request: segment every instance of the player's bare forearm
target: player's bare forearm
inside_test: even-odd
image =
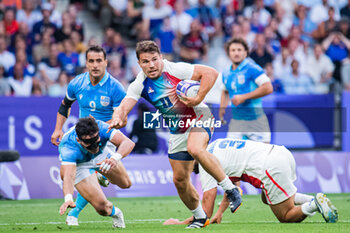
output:
[[[118,148],[117,153],[118,153],[124,157],[131,153],[135,145],[135,143],[134,142],[119,131],[118,131],[111,140],[112,143]]]
[[[272,82],[266,82],[253,91],[245,94],[243,94],[245,99],[247,100],[250,99],[255,99],[260,98],[267,95],[272,93],[273,91],[273,87],[271,83]]]
[[[68,194],[73,194],[74,192],[74,184],[76,169],[76,165],[61,165],[61,167],[60,171],[62,182],[63,180],[62,189],[65,197]]]
[[[67,119],[67,118],[59,113],[57,113],[56,123],[55,128],[55,130],[62,130],[64,124]]]
[[[206,95],[214,85],[218,76],[218,72],[215,69],[208,66],[200,65],[195,65],[194,69],[194,73],[192,77],[192,80],[200,81],[201,83],[200,88],[197,95],[200,100],[202,101],[205,97]]]
[[[227,91],[223,90],[221,94],[220,104],[219,117],[221,119],[222,119],[225,113],[225,110],[228,105],[230,98],[229,100],[229,95]]]

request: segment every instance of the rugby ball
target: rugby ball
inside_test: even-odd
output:
[[[181,95],[189,97],[193,97],[197,96],[200,86],[200,82],[193,80],[183,80],[179,82],[176,87],[176,92],[179,98],[181,98]]]

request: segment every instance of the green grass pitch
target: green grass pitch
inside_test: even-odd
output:
[[[123,211],[126,223],[126,229],[112,229],[112,218],[99,216],[90,205],[85,208],[79,217],[80,226],[76,227],[70,227],[64,224],[66,215],[60,216],[58,211],[63,199],[48,199],[17,201],[0,201],[0,233],[15,232],[89,232],[93,233],[108,232],[147,232],[154,233],[161,232],[163,233],[196,231],[221,233],[219,232],[257,232],[261,233],[282,232],[325,232],[329,233],[344,232],[350,232],[350,194],[332,194],[327,195],[338,209],[339,215],[339,220],[336,224],[325,223],[321,215],[318,214],[311,218],[308,218],[299,224],[282,224],[278,222],[268,206],[264,205],[260,200],[260,196],[253,196],[243,195],[243,206],[233,215],[227,210],[224,215],[222,224],[214,224],[202,229],[185,229],[185,225],[162,226],[162,222],[169,218],[177,218],[181,220],[190,216],[190,212],[187,210],[178,197],[129,198],[110,198],[111,201]]]

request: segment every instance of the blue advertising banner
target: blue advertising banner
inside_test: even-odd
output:
[[[285,145],[290,148],[304,148],[327,147],[333,147],[334,139],[334,106],[333,95],[297,95],[293,96],[279,95],[271,95],[264,99],[264,110],[269,120],[270,127],[272,131],[272,143]],[[57,112],[62,98],[38,97],[21,98],[11,97],[0,97],[0,150],[13,149],[18,150],[21,156],[57,156],[57,147],[51,144],[50,138],[55,126]],[[167,129],[157,129],[158,143],[159,144],[157,154],[167,154],[167,141],[169,137],[169,133]],[[72,109],[71,114],[63,128],[64,132],[75,123],[78,118],[78,104],[74,103]],[[128,124],[122,131],[128,135],[131,131],[134,120],[138,119],[136,107],[129,115]],[[227,124],[214,132],[213,139],[226,137],[228,126]],[[218,120],[218,105],[212,105],[211,108],[214,115]],[[231,112],[227,108],[225,117],[229,123]],[[346,102],[350,105],[350,101]]]

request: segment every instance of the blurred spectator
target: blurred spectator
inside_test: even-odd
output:
[[[32,96],[42,96],[43,94],[43,89],[41,84],[39,80],[35,79],[34,78],[32,84],[32,88],[31,92]]]
[[[174,50],[174,46],[175,34],[171,27],[170,23],[170,19],[171,18],[167,17],[163,20],[163,23],[156,37],[156,40],[159,45],[163,58],[169,60],[169,61],[173,61],[174,57],[173,56]]]
[[[120,56],[121,58],[121,64],[122,68],[124,68],[126,67],[127,57],[127,49],[125,44],[123,41],[121,34],[118,32],[114,32],[112,35],[112,40],[110,45],[106,47],[105,48],[107,55],[111,55],[116,54]]]
[[[326,55],[328,55],[334,64],[335,65],[335,69],[333,75],[333,76],[337,81],[341,82],[341,76],[340,72],[342,63],[343,60],[348,57],[350,48],[350,40],[345,37],[344,35],[338,32],[333,32],[323,41],[322,45],[325,51]]]
[[[265,38],[264,34],[257,34],[255,38],[255,43],[253,48],[250,54],[250,56],[256,63],[262,67],[266,67],[264,66],[268,63],[271,63],[273,59],[271,51],[272,51],[272,48],[267,48],[266,38]]]
[[[62,25],[62,17],[61,13],[57,10],[55,9],[56,7],[56,0],[48,0],[48,2],[52,5],[52,9],[50,19],[50,21],[56,25],[57,27],[61,27]]]
[[[244,16],[250,19],[256,17],[258,20],[259,25],[262,25],[262,27],[266,27],[270,21],[271,15],[265,8],[264,4],[264,0],[255,0],[253,5],[249,7],[246,7],[244,11]],[[254,11],[256,14],[254,17]]]
[[[276,93],[284,93],[284,88],[282,83],[280,79],[275,78],[275,77],[272,64],[271,63],[267,63],[264,68],[265,70],[266,75],[271,79],[271,81],[273,88],[273,92]]]
[[[128,0],[127,11],[127,15],[131,21],[131,26],[129,30],[129,35],[130,39],[142,38],[141,37],[140,33],[142,32],[142,13],[144,5],[145,5],[143,1],[141,0]]]
[[[282,48],[281,53],[277,55],[273,62],[273,64],[274,76],[278,79],[284,79],[282,78],[286,75],[285,74],[291,73],[291,63],[293,59],[292,58],[290,55],[288,48],[284,48],[286,47]]]
[[[25,22],[23,22],[19,24],[19,29],[12,37],[10,46],[14,48],[15,46],[16,38],[19,36],[23,38],[24,40],[25,45],[27,54],[30,60],[31,58],[32,60],[32,52],[34,41],[34,37],[30,30]]]
[[[207,36],[210,41],[213,37],[221,32],[220,27],[220,22],[217,14],[213,7],[209,7],[206,3],[206,0],[198,0],[198,4],[195,8],[189,9],[189,11],[193,18],[198,19],[200,23],[202,26],[202,30]]]
[[[5,9],[3,21],[5,28],[6,33],[9,37],[10,36],[14,34],[18,31],[19,27],[19,25],[17,21],[16,22],[15,13],[15,9],[13,8],[9,8]]]
[[[83,41],[84,39],[84,30],[83,23],[80,19],[79,20],[77,16],[78,12],[77,9],[75,5],[72,4],[68,6],[68,12],[70,16],[70,19],[72,24],[73,30],[78,31],[81,37]]]
[[[141,102],[138,106],[138,118],[134,121],[133,125],[132,130],[129,136],[134,142],[135,140],[135,146],[133,150],[133,153],[142,154],[151,154],[156,152],[158,145],[158,139],[156,134],[155,129],[144,129],[143,124],[143,118],[144,112],[149,112],[150,110],[146,104]]]
[[[57,81],[48,86],[48,95],[52,97],[65,97],[66,92],[68,84],[68,78],[67,74],[63,71],[59,74]]]
[[[23,70],[22,64],[20,63],[16,63],[14,67],[13,76],[8,77],[8,81],[12,90],[14,96],[30,96],[32,91],[33,80],[32,77],[28,76],[29,75],[24,75]]]
[[[267,48],[271,48],[271,54],[274,55],[279,54],[281,51],[281,45],[278,34],[274,31],[273,27],[269,25],[269,26],[266,27],[264,31],[264,35],[266,40],[266,44]]]
[[[344,18],[340,20],[338,24],[339,28],[339,30],[346,38],[350,38],[350,18],[348,19],[349,18]]]
[[[191,28],[190,33],[184,36],[181,41],[180,48],[180,57],[181,61],[187,62],[190,63],[199,63],[202,61],[206,61],[207,59],[208,48],[209,46],[207,41],[203,35],[202,34],[202,27],[198,19],[194,19],[191,24]]]
[[[70,38],[71,33],[73,32],[73,28],[70,14],[67,12],[66,12],[62,14],[62,26],[56,30],[54,34],[55,40],[58,43]]]
[[[10,84],[9,86],[8,80],[4,75],[5,71],[4,67],[0,65],[0,96],[9,96],[11,93]]]
[[[127,8],[128,0],[121,0],[117,1],[113,0],[108,0],[108,5],[110,10],[111,20],[107,19],[105,24],[107,25],[107,21],[108,21],[112,22],[110,24],[116,31],[121,33],[126,34],[128,28],[131,24],[131,19],[127,17]],[[106,18],[109,16],[105,15],[107,16]]]
[[[282,0],[278,2],[282,2],[284,3],[275,5],[277,6],[276,9],[275,18],[278,24],[278,31],[282,36],[283,37],[287,37],[289,34],[289,32],[293,24],[293,12],[295,8],[293,7],[288,9],[292,10],[291,12],[285,9],[284,5],[282,4],[286,3],[287,3],[286,6],[293,5],[295,4],[296,7],[296,5],[295,0]]]
[[[24,76],[28,76],[33,77],[35,74],[35,69],[34,65],[29,62],[26,55],[25,50],[21,49],[18,49],[16,52],[15,56],[16,60],[16,64],[18,63],[22,65],[23,71]],[[14,70],[14,66],[9,69],[8,74],[9,76],[13,76]]]
[[[10,47],[9,50],[15,54],[17,51],[21,50],[25,51],[27,57],[25,58],[29,61],[28,62],[32,63],[33,60],[32,55],[32,48],[28,46],[27,45],[27,44],[24,37],[20,34],[17,34],[15,38],[14,39],[14,43],[13,47]]]
[[[256,36],[256,34],[255,32],[251,30],[251,25],[249,19],[246,18],[245,17],[241,23],[241,37],[243,37],[246,41],[247,42],[249,47],[252,48],[253,46],[254,41]]]
[[[33,59],[35,64],[38,64],[42,59],[50,57],[49,56],[49,54],[50,46],[53,41],[52,41],[50,32],[46,31],[44,31],[42,35],[42,38],[41,43],[36,44],[33,48]]]
[[[334,69],[334,66],[330,58],[326,55],[325,55],[321,44],[316,44],[314,47],[313,53],[312,54],[308,56],[307,63],[307,73],[312,79],[315,85],[315,93],[324,94],[329,92],[330,83],[331,81]]]
[[[312,82],[310,77],[306,75],[299,72],[299,63],[297,60],[293,60],[291,64],[292,69],[292,73],[288,74],[287,74],[281,79],[283,84],[284,88],[286,94],[310,94],[314,93],[314,86]]]
[[[25,23],[27,24],[30,31],[33,29],[34,24],[42,20],[42,15],[40,12],[40,11],[35,10],[35,4],[33,0],[23,0],[23,9],[18,9],[16,16],[16,21],[17,19],[18,23]]]
[[[74,49],[77,53],[82,54],[85,56],[85,54],[83,54],[87,49],[86,45],[85,45],[81,39],[81,38],[80,34],[76,31],[72,31],[71,35],[70,33],[70,38],[73,44]],[[79,64],[83,64],[85,63],[81,63]]]
[[[189,33],[190,29],[190,26],[193,19],[190,14],[186,13],[184,8],[184,4],[185,0],[177,0],[174,4],[174,8],[175,12],[170,18],[170,22],[172,30],[174,31],[177,37],[181,39],[181,37]]]
[[[166,1],[164,0],[154,0],[154,4],[152,5],[148,5],[143,8],[143,16],[142,14],[143,20],[143,30],[142,34],[143,38],[142,39],[154,38],[157,34],[162,24],[164,18],[172,15],[172,8],[164,2]]]
[[[302,40],[307,42],[310,43],[312,42],[312,38],[311,36],[312,32],[316,29],[317,25],[311,21],[307,14],[307,10],[305,6],[303,5],[298,5],[297,10],[296,8],[295,16],[293,21],[293,25],[299,28],[299,29],[301,33],[301,38]]]
[[[47,88],[51,85],[56,82],[58,78],[61,71],[62,70],[57,58],[58,57],[58,53],[57,44],[53,43],[50,46],[49,54],[48,58],[43,58],[39,64],[38,65],[38,69],[39,73],[38,77],[42,80]]]
[[[312,22],[316,24],[320,24],[320,23],[328,20],[330,16],[330,11],[329,11],[332,7],[332,13],[335,20],[339,20],[340,18],[339,11],[335,12],[335,9],[328,4],[328,0],[322,0],[322,2],[318,4],[312,6],[310,12],[310,18]]]
[[[307,55],[305,49],[304,44],[295,38],[289,40],[288,45],[289,54],[295,59],[298,60],[299,64],[300,64],[299,67],[301,73],[305,73],[307,68],[306,65],[306,61]]]
[[[236,24],[236,13],[234,7],[233,1],[230,1],[230,2],[222,7],[221,6],[220,12],[222,28],[222,30],[224,34],[224,40],[225,42],[229,40],[231,38],[232,32],[232,26],[235,22]]]
[[[129,82],[126,80],[125,75],[125,71],[121,66],[121,57],[118,55],[113,55],[108,57],[108,63],[107,70],[110,75],[116,79],[122,84],[125,89],[127,89]]]
[[[64,70],[67,74],[69,76],[75,76],[79,67],[79,55],[74,50],[72,41],[69,39],[63,41],[63,49],[64,51],[58,54],[58,61],[61,66],[62,70]]]
[[[346,18],[350,19],[350,0],[348,0],[348,1],[347,5],[343,7],[340,11],[341,16],[344,17],[348,17]]]
[[[5,69],[5,74],[10,68],[10,67],[14,66],[15,62],[15,58],[14,54],[8,51],[7,48],[6,40],[4,35],[0,35],[0,65],[4,67]]]
[[[336,30],[337,30],[337,21],[335,20],[334,9],[333,7],[330,7],[328,11],[328,14],[329,16],[327,20],[323,21],[319,24],[317,28],[312,34],[313,38],[317,39],[322,41],[322,40],[332,32]]]
[[[49,31],[52,36],[58,27],[53,23],[50,20],[51,14],[53,7],[50,3],[43,3],[41,6],[41,10],[43,17],[44,18],[40,21],[34,24],[33,29],[34,39],[35,43],[39,43],[40,42],[42,33],[47,30]]]

